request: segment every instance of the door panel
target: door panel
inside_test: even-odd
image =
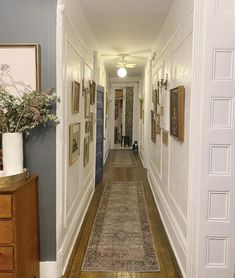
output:
[[[96,132],[96,174],[95,183],[97,184],[101,181],[103,174],[103,150],[104,130],[104,88],[100,86],[97,86],[97,113]]]

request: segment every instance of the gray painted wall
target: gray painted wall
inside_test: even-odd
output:
[[[41,89],[56,88],[56,64],[55,59],[56,55],[55,51],[56,47],[56,10],[57,0],[1,0],[0,9],[0,43],[39,43],[41,46]],[[56,259],[56,148],[55,150],[56,141],[55,128],[46,128],[48,129],[39,128],[32,133],[30,137],[25,140],[25,166],[29,168],[31,172],[33,172],[39,175],[39,202],[40,224],[40,255],[41,261],[52,261]]]

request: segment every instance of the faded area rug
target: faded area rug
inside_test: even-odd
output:
[[[137,159],[135,155],[132,150],[114,150],[116,151],[112,152],[111,157],[110,167],[137,167],[138,165]]]
[[[160,271],[159,265],[155,249],[151,230],[146,207],[143,187],[142,182],[107,182],[104,190],[93,227],[83,263],[82,271],[125,272],[155,272]]]

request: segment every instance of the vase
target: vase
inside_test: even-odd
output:
[[[8,176],[23,173],[23,137],[22,133],[3,133],[2,137],[2,141],[3,161],[3,172],[4,176]]]

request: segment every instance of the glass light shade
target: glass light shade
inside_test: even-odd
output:
[[[122,67],[118,69],[117,73],[120,78],[124,78],[127,74],[127,70],[123,67]]]

